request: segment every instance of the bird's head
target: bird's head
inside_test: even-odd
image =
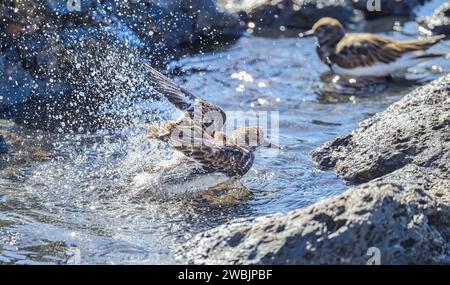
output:
[[[318,40],[319,45],[336,44],[341,39],[345,36],[345,30],[342,24],[337,20],[333,18],[329,17],[325,17],[320,19],[313,25],[312,29],[305,32],[300,35],[303,37],[315,36]]]
[[[230,138],[230,142],[235,145],[246,147],[251,149],[255,149],[261,146],[270,147],[274,146],[273,144],[266,140],[264,132],[261,128],[253,126],[249,127],[244,127],[238,128],[234,130]]]

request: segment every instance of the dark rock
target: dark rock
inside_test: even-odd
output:
[[[441,172],[441,175],[448,175],[450,167],[450,93],[448,86],[450,81],[450,76],[446,76],[412,92],[396,103],[389,107],[386,111],[360,123],[360,127],[347,136],[338,138],[331,142],[327,143],[313,152],[313,158],[320,166],[327,169],[334,168],[338,174],[347,180],[358,183],[368,181],[387,174],[412,163],[420,166],[431,167]]]
[[[3,29],[1,33],[9,42],[3,46],[0,62],[5,62],[9,65],[2,65],[2,72],[15,73],[7,83],[9,76],[1,76],[5,82],[2,86],[0,95],[3,99],[0,104],[2,118],[15,118],[18,122],[34,128],[55,129],[66,127],[89,129],[98,120],[90,118],[80,119],[81,114],[93,114],[105,102],[104,98],[123,95],[128,84],[122,84],[120,90],[112,90],[119,84],[113,78],[124,69],[112,68],[116,65],[125,65],[130,55],[140,56],[143,46],[138,37],[126,26],[114,19],[105,19],[106,15],[99,15],[102,11],[101,7],[97,7],[97,1],[83,1],[81,10],[67,11],[67,1],[52,1],[7,1],[0,6],[0,13],[9,17],[5,20],[22,24],[33,23],[33,19],[38,19],[39,24],[31,31],[9,36]],[[9,83],[19,81],[16,88]],[[131,70],[126,70],[125,74],[132,76]],[[87,121],[89,126],[83,126]],[[0,28],[7,28],[7,25]]]
[[[392,16],[399,17],[410,17],[415,15],[415,8],[428,2],[430,0],[380,0],[380,7],[373,6],[376,1],[370,0],[360,0],[358,1],[354,1],[353,4],[355,8],[361,10],[365,15],[367,19],[372,19],[382,17]],[[381,8],[378,11],[377,8]]]
[[[104,0],[100,1],[81,1],[81,7],[71,7],[66,0],[50,0],[34,1],[30,0],[8,1],[0,3],[0,34],[2,38],[0,42],[0,72],[1,76],[0,103],[1,117],[15,118],[18,122],[34,128],[56,129],[67,128],[71,130],[86,129],[96,126],[104,116],[99,110],[106,109],[112,98],[119,100],[148,96],[149,90],[145,84],[145,72],[142,62],[151,62],[152,66],[163,67],[171,58],[190,52],[203,50],[230,43],[239,38],[243,29],[237,17],[219,12],[213,0],[127,1]],[[121,125],[130,118],[109,118],[107,126]]]
[[[238,17],[231,14],[221,12],[216,5],[214,0],[208,0],[193,7],[193,9],[197,9],[198,13],[196,18],[195,33],[198,35],[196,44],[201,47],[206,47],[215,46],[221,43],[231,43],[240,37],[244,31],[244,27],[241,23]]]
[[[450,34],[450,3],[447,2],[434,11],[432,15],[418,19],[418,23],[428,31],[430,31],[434,34],[439,35],[443,34],[449,36]]]
[[[3,21],[0,21],[0,35],[1,39],[0,44],[0,49],[6,47],[14,40],[20,37],[20,36],[33,34],[37,32],[46,24],[51,20],[52,11],[40,3],[32,1],[20,1],[6,0],[0,2],[0,17]]]
[[[217,2],[221,8],[229,12],[240,14],[242,19],[247,22],[252,22],[255,26],[256,30],[267,28],[274,28],[280,31],[280,27],[297,30],[303,30],[311,28],[314,23],[321,18],[327,16],[336,18],[346,25],[353,23],[358,18],[355,13],[352,7],[351,1],[343,0],[280,0],[276,1],[268,0],[254,0],[250,1],[236,0],[221,0]]]
[[[364,184],[352,188],[337,197],[321,201],[307,208],[282,214],[238,220],[199,234],[186,244],[180,247],[179,258],[182,262],[201,264],[362,264],[374,262],[374,253],[380,253],[380,264],[450,264],[450,143],[450,74],[412,92],[383,112],[361,123],[359,128],[348,135],[326,144],[314,152],[313,157],[322,167],[333,168],[346,179],[358,182],[372,180]]]
[[[132,1],[120,3],[116,1],[109,1],[107,11],[112,10],[111,14],[116,16],[134,31],[147,45],[152,54],[157,57],[170,56],[177,56],[195,50],[208,49],[212,45],[222,45],[231,43],[238,39],[243,32],[243,28],[240,24],[239,20],[236,16],[219,12],[213,0],[171,0],[168,1],[136,2]]]
[[[178,251],[180,261],[195,264],[364,264],[372,262],[373,250],[380,251],[380,264],[440,264],[448,262],[448,239],[450,232],[450,180],[440,177],[428,168],[410,165],[402,169],[388,175],[347,191],[338,197],[319,202],[307,208],[282,214],[239,220],[213,229],[196,236]]]
[[[25,39],[24,46],[14,48],[20,53],[21,49],[32,51],[19,55],[23,63],[32,72],[35,79],[35,87],[25,104],[15,106],[10,111],[17,122],[31,128],[54,130],[92,130],[105,126],[112,128],[124,125],[124,117],[110,117],[100,111],[114,100],[127,102],[133,98],[148,97],[149,89],[144,76],[144,71],[141,62],[145,62],[140,52],[141,46],[140,40],[127,30],[126,26],[111,26],[103,28],[79,28],[67,30],[54,37],[50,34],[39,35],[37,42],[43,43],[43,48],[36,48],[37,44],[32,44],[29,49],[25,46],[32,40]],[[39,60],[43,64],[36,64]],[[58,68],[52,69],[52,65]]]

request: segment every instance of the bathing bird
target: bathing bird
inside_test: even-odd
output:
[[[394,40],[370,33],[358,34],[347,34],[343,26],[337,19],[326,17],[319,20],[313,25],[312,29],[300,35],[301,37],[315,36],[317,40],[316,51],[322,63],[328,65],[332,72],[342,75],[361,77],[386,77],[416,65],[432,58],[441,57],[447,55],[442,53],[434,53],[426,52],[429,48],[437,43],[446,36],[441,35],[422,39],[404,40]]]
[[[183,163],[192,165],[195,171],[190,174],[199,174],[218,173],[223,174],[227,177],[239,178],[248,172],[254,162],[256,149],[261,146],[271,147],[275,146],[266,139],[262,129],[255,126],[236,128],[229,137],[222,132],[226,119],[226,114],[220,107],[193,94],[189,91],[179,86],[150,66],[146,65],[153,88],[162,95],[175,107],[181,111],[181,115],[176,121],[167,121],[158,125],[148,125],[144,126],[148,131],[147,138],[168,143],[173,150],[184,157]]]

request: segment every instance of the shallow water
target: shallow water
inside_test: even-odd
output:
[[[172,249],[199,232],[237,218],[284,212],[307,206],[321,199],[334,196],[344,191],[347,187],[335,174],[317,169],[309,156],[312,150],[324,142],[353,130],[358,122],[384,109],[412,88],[413,82],[377,83],[364,89],[355,88],[361,81],[348,85],[345,79],[332,84],[334,78],[319,62],[312,48],[313,39],[285,38],[259,38],[247,36],[229,49],[211,54],[190,56],[173,63],[168,67],[179,75],[173,79],[201,97],[214,101],[228,111],[279,111],[279,144],[284,148],[280,151],[264,149],[258,151],[254,166],[242,181],[252,191],[250,197],[232,205],[214,205],[190,196],[163,198],[136,193],[130,185],[134,177],[143,171],[145,164],[166,159],[170,154],[164,145],[143,141],[144,131],[140,126],[148,119],[145,114],[148,106],[159,104],[165,117],[171,116],[170,105],[140,99],[126,108],[135,115],[132,126],[114,132],[102,131],[90,135],[56,134],[26,129],[7,122],[0,123],[0,130],[15,139],[14,157],[7,161],[0,175],[0,263],[12,264],[75,263],[141,263],[158,264],[175,263]],[[415,84],[438,77],[442,73],[450,70],[450,65],[437,61],[412,70],[408,77],[418,79]]]

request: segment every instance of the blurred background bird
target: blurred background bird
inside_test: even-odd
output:
[[[404,40],[394,40],[370,33],[358,34],[347,34],[343,26],[337,19],[326,17],[317,21],[312,28],[312,29],[300,35],[303,37],[315,36],[317,40],[316,51],[322,63],[328,65],[332,72],[337,74],[360,77],[388,77],[395,73],[403,71],[410,67],[433,58],[446,56],[446,53],[431,53],[426,51],[446,36],[436,36],[422,39]]]

